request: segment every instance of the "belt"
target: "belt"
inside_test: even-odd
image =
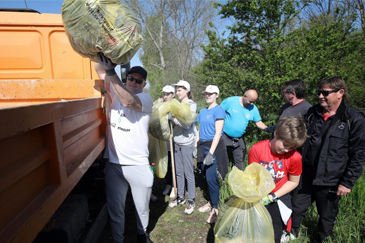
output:
[[[237,138],[231,137],[225,133],[224,133],[232,142],[232,146],[233,148],[237,148],[241,146],[239,145],[238,141],[242,138],[243,138],[243,134],[242,136]]]

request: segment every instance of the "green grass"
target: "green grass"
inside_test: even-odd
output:
[[[352,190],[351,193],[341,199],[339,205],[339,212],[336,219],[336,223],[331,236],[326,242],[329,243],[361,243],[365,242],[365,176],[364,172]],[[315,204],[313,204],[304,216],[300,230],[300,237],[296,240],[291,242],[300,243],[307,243],[314,239],[317,227],[318,216]]]
[[[164,179],[160,179],[156,178],[153,188],[153,193],[158,197],[158,201],[150,203],[150,223],[149,228],[153,242],[157,243],[161,243],[165,242],[170,243],[178,242],[191,243],[214,243],[214,235],[213,226],[205,223],[210,213],[199,213],[198,208],[206,203],[208,198],[206,185],[202,184],[196,188],[196,196],[195,201],[196,207],[192,215],[184,215],[185,204],[174,208],[169,208],[167,203],[173,199],[161,195],[165,185]],[[365,242],[365,172],[358,181],[350,194],[340,200],[339,212],[332,236],[327,241],[327,243],[361,243]],[[318,216],[314,203],[309,209],[304,216],[300,230],[300,237],[293,243],[306,243],[311,242],[315,236],[317,225]],[[133,202],[130,196],[127,201],[126,217],[125,242],[135,242],[137,233],[135,219]],[[221,205],[232,197],[232,193],[227,183],[222,183],[220,197]],[[112,241],[109,223],[105,229],[104,237],[97,242],[101,243],[112,243]]]

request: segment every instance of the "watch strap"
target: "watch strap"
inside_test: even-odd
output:
[[[272,193],[269,194],[272,196],[273,202],[277,202],[279,198],[276,194]]]

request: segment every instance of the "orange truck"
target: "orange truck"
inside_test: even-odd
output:
[[[94,161],[102,152],[105,146],[106,119],[102,107],[102,95],[93,87],[97,85],[103,86],[96,73],[90,60],[82,57],[71,48],[63,27],[61,15],[55,14],[43,14],[27,12],[0,12],[0,219],[0,241],[25,243],[33,241]]]

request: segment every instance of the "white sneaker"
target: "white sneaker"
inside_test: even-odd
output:
[[[284,230],[281,238],[280,243],[287,243],[296,239],[296,238],[291,232],[289,235],[289,233],[285,231]]]
[[[185,214],[191,215],[189,214],[193,213],[195,206],[195,205],[194,201],[192,201],[188,200],[187,207],[185,209]]]
[[[171,185],[166,185],[165,188],[162,193],[164,195],[168,195],[169,194],[171,189]]]
[[[286,243],[290,242],[289,235],[288,235],[285,233],[283,233],[280,240],[280,243]]]
[[[290,240],[292,241],[297,239],[294,234],[290,233]]]
[[[183,198],[177,197],[177,198],[173,200],[173,201],[169,203],[169,207],[172,208],[178,206],[180,204],[185,204],[186,202],[185,198]]]
[[[171,192],[169,197],[171,198],[175,198],[176,196],[174,190],[174,188],[172,188]]]

